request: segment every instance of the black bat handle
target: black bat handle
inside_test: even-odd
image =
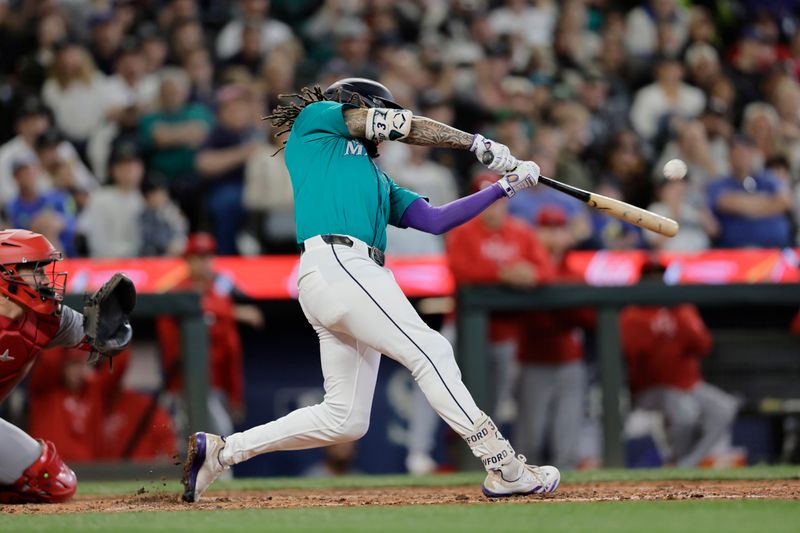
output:
[[[582,189],[577,188],[547,177],[545,176],[540,176],[538,182],[575,198],[585,203],[589,202],[591,195],[590,193]]]
[[[482,163],[487,166],[492,163],[493,159],[494,161],[494,156],[492,152],[488,151],[482,155]]]

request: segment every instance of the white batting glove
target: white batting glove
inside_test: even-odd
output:
[[[523,161],[511,172],[505,173],[501,179],[497,182],[503,189],[507,197],[511,197],[520,190],[537,185],[540,172],[540,168],[534,161]]]
[[[508,147],[504,145],[486,138],[479,134],[475,134],[473,140],[470,151],[474,153],[479,162],[483,163],[491,170],[499,172],[511,171],[518,166],[519,162],[516,158],[512,156]]]

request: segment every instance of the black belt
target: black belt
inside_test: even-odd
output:
[[[325,243],[331,245],[335,244],[342,245],[349,247],[353,247],[354,243],[352,239],[344,235],[328,234],[320,236]],[[385,256],[383,252],[375,247],[367,246],[368,250],[368,254],[371,259],[380,266],[384,266],[385,260]],[[300,242],[299,247],[301,253],[305,253],[305,244]]]

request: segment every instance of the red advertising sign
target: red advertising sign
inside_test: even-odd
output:
[[[178,258],[137,258],[133,259],[106,259],[102,260],[72,259],[63,261],[64,268],[69,274],[68,293],[85,293],[96,289],[116,271],[125,272],[135,283],[140,293],[162,293],[171,291],[187,278],[188,270],[185,260]],[[264,256],[260,257],[221,257],[214,260],[215,269],[232,280],[240,290],[256,299],[279,299],[296,298],[296,285],[299,256]],[[454,283],[443,256],[408,258],[388,258],[387,265],[408,297],[423,297],[449,295],[454,292]]]
[[[713,250],[690,254],[673,253],[659,255],[667,267],[664,280],[670,284],[698,283],[703,284],[748,283],[790,283],[800,281],[800,272],[798,268],[798,250],[788,249],[743,249],[739,250]],[[627,285],[638,281],[641,267],[647,256],[646,252],[618,251],[582,251],[571,253],[568,257],[569,264],[576,272],[583,272],[585,281],[591,285]]]
[[[737,283],[800,283],[798,264],[799,250],[781,250],[714,250],[692,254],[666,254],[662,256],[668,266],[664,279],[669,283],[695,283],[714,284]],[[96,289],[115,272],[122,271],[131,277],[141,293],[160,293],[172,291],[188,276],[188,270],[185,261],[179,258],[136,258],[103,260],[73,259],[64,261],[64,267],[69,273],[68,292],[83,293]],[[260,257],[227,257],[215,259],[215,268],[233,281],[240,290],[256,299],[281,299],[296,298],[296,279],[299,256],[264,256]],[[410,298],[453,295],[455,285],[444,256],[389,258],[387,265],[393,272],[400,286]],[[587,283],[593,285],[626,285],[638,282],[640,268],[646,257],[645,252],[616,251],[582,251],[570,253],[568,261],[575,271],[582,272]]]

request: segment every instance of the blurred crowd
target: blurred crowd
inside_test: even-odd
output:
[[[517,157],[535,159],[545,174],[676,218],[683,227],[678,237],[668,240],[595,213],[542,187],[518,196],[510,211],[532,225],[542,208],[556,204],[565,210],[575,248],[701,250],[710,247],[776,247],[796,244],[800,191],[796,184],[800,163],[800,34],[797,30],[798,1],[734,1],[487,0],[0,0],[0,202],[5,226],[33,229],[49,237],[71,256],[123,257],[179,254],[190,231],[211,231],[222,255],[295,252],[291,184],[268,123],[261,120],[284,93],[350,76],[372,77],[388,85],[401,105],[469,132],[481,132],[508,145]],[[386,142],[378,162],[400,185],[412,187],[440,204],[466,193],[479,168],[469,154]],[[443,241],[407,230],[390,235],[390,253],[442,252]],[[686,180],[665,180],[661,171],[664,161],[681,157],[690,169]]]

